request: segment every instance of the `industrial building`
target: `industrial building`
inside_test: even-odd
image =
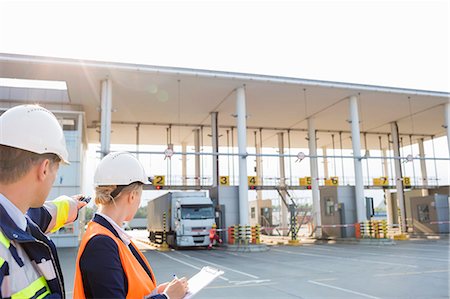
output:
[[[88,171],[85,155],[90,144],[98,144],[98,160],[117,145],[134,145],[133,153],[145,164],[153,178],[153,186],[146,186],[146,190],[208,190],[215,201],[217,211],[224,211],[220,226],[257,224],[285,235],[291,231],[293,216],[303,224],[305,219],[311,222],[310,236],[318,237],[354,237],[355,229],[352,225],[365,222],[373,216],[373,205],[364,191],[375,190],[382,192],[386,207],[386,218],[388,226],[397,228],[400,233],[449,233],[450,96],[448,92],[419,90],[271,76],[156,66],[6,54],[0,54],[0,79],[41,80],[63,83],[64,88],[20,87],[10,83],[0,87],[0,112],[20,103],[39,103],[56,114],[63,127],[70,153],[70,167],[61,167],[49,200],[61,194],[71,195],[82,192],[83,175]],[[53,238],[58,246],[76,246],[84,225],[77,223],[58,232]],[[273,199],[264,198],[264,191],[271,191],[278,193],[279,205],[274,205]],[[446,138],[445,146],[436,149],[435,142]],[[310,197],[310,210],[306,209],[302,199]],[[249,204],[249,194],[256,199]],[[302,198],[293,195],[301,190]]]

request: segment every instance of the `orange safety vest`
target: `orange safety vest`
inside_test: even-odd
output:
[[[76,262],[74,293],[73,298],[81,299],[86,298],[83,285],[81,272],[79,266],[80,258],[84,251],[86,245],[90,239],[97,235],[106,235],[115,241],[118,247],[121,263],[128,281],[128,292],[126,298],[134,299],[135,298],[143,298],[151,293],[156,287],[156,279],[151,268],[146,259],[131,241],[131,243],[147,266],[155,280],[154,282],[146,272],[127,246],[109,230],[96,222],[91,221],[88,225],[88,227],[80,245]]]
[[[216,230],[215,228],[211,228],[209,232],[209,237],[210,239],[214,239],[216,234]]]

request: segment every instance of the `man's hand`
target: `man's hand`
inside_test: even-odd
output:
[[[72,198],[78,201],[77,204],[77,206],[78,210],[79,210],[88,204],[85,200],[84,202],[83,199],[87,196],[81,195],[83,194],[80,194],[72,196]]]

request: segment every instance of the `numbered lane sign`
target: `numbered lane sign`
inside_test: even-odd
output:
[[[156,186],[164,186],[165,184],[165,176],[163,175],[158,175],[154,176],[152,184]]]
[[[230,185],[229,176],[220,176],[219,179],[219,184],[222,186],[228,186]]]
[[[410,177],[403,177],[403,180],[404,186],[409,187],[411,186],[411,181]]]
[[[248,176],[248,186],[253,186],[257,185],[257,177],[255,176]]]

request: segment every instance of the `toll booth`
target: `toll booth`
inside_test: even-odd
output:
[[[266,199],[264,200],[255,200],[249,202],[250,224],[252,227],[258,224],[264,227],[273,227],[272,214],[273,209],[272,206],[272,199]]]
[[[353,225],[357,220],[356,209],[355,190],[354,186],[321,186],[320,191],[321,219],[322,223],[322,232],[325,237],[333,237],[342,238],[355,237],[355,230]],[[343,225],[351,224],[348,226],[343,226]]]
[[[442,194],[434,194],[432,195],[417,197],[411,197],[410,200],[411,215],[413,232],[416,233],[428,234],[439,233],[449,233],[449,199],[448,195]]]
[[[226,230],[228,227],[233,226],[239,223],[239,191],[238,186],[219,186],[211,189],[209,193],[215,207],[216,221],[218,228]],[[226,231],[219,231],[220,236],[225,243],[229,242],[228,241],[228,237]]]
[[[83,116],[82,112],[66,112],[54,112],[63,128],[66,144],[69,154],[69,159],[70,165],[61,165],[52,188],[46,200],[53,200],[62,195],[66,195],[70,196],[82,193],[82,178],[83,164],[86,142],[84,142],[83,121]],[[79,222],[84,220],[84,210],[82,209],[76,221],[63,227],[58,231],[48,236],[53,240],[57,247],[78,247],[82,229],[85,226]]]
[[[409,234],[410,233],[428,234],[435,233],[449,233],[448,223],[444,223],[449,221],[449,186],[442,186],[437,188],[430,188],[407,190],[404,192],[406,219]],[[391,195],[394,209],[393,210],[393,217],[394,223],[399,224],[399,209],[397,208],[397,195],[394,191]]]

